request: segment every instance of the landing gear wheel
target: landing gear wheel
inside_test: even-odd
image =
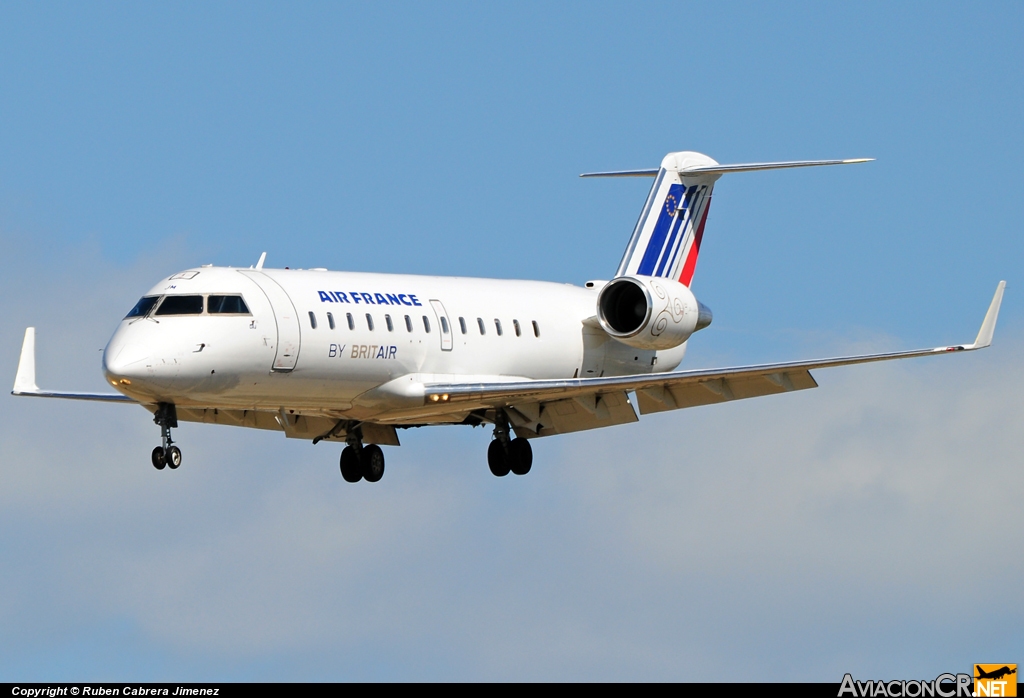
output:
[[[154,415],[154,421],[161,429],[162,445],[155,448],[152,452],[152,462],[155,468],[162,470],[167,466],[175,470],[181,463],[181,452],[177,447],[172,446],[171,429],[178,427],[176,415],[175,406],[169,403],[160,403]]]
[[[384,474],[385,464],[384,454],[378,445],[374,444],[364,446],[362,450],[360,459],[362,463],[362,474],[365,480],[369,482],[378,482]]]
[[[341,453],[340,462],[340,469],[342,476],[346,482],[353,483],[360,481],[363,476],[362,468],[358,457],[354,449],[350,446],[346,446]]]
[[[517,475],[526,475],[531,469],[533,460],[532,447],[528,440],[524,438],[516,438],[510,442],[508,452],[508,459],[511,472]]]
[[[507,475],[510,471],[509,460],[502,442],[497,439],[493,439],[490,443],[487,454],[488,465],[493,475],[500,477]]]

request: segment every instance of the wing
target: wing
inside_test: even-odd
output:
[[[12,394],[16,396],[28,396],[96,401],[138,403],[131,398],[117,393],[84,393],[45,391],[38,388],[35,375],[35,328],[29,326],[26,330]]]
[[[947,354],[984,348],[991,343],[1006,282],[1000,281],[974,343],[909,351],[860,355],[778,363],[614,377],[475,383],[428,383],[423,386],[427,403],[443,403],[466,410],[504,408],[519,436],[543,436],[638,421],[629,400],[628,392],[635,392],[641,414],[671,410],[812,388],[817,385],[809,370],[856,364]]]

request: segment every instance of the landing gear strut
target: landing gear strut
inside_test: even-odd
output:
[[[354,483],[364,478],[367,482],[378,482],[384,474],[385,464],[384,454],[379,446],[375,444],[363,445],[360,430],[356,428],[350,430],[346,438],[348,445],[343,449],[340,459],[340,469],[342,476],[347,482]]]
[[[532,467],[532,448],[528,440],[520,437],[511,440],[509,421],[504,411],[499,409],[495,416],[494,439],[489,445],[487,455],[488,465],[491,471],[495,476],[502,477],[511,472],[518,475],[526,475]]]
[[[154,417],[154,422],[161,427],[161,433],[162,445],[155,448],[152,453],[152,465],[159,470],[163,470],[165,466],[175,470],[181,465],[182,455],[180,449],[174,445],[171,436],[171,428],[178,427],[175,406],[169,403],[160,403]]]

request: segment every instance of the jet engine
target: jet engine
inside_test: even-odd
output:
[[[694,332],[710,325],[712,318],[711,310],[695,299],[689,288],[671,279],[641,276],[615,278],[602,288],[597,298],[597,317],[602,327],[610,336],[631,347],[648,350],[664,350],[679,346]]]

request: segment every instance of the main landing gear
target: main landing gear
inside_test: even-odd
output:
[[[168,403],[160,403],[154,417],[154,422],[161,427],[162,446],[155,447],[152,453],[152,464],[157,470],[162,470],[166,467],[176,469],[181,465],[182,457],[180,449],[173,445],[170,429],[178,426],[176,416],[175,405]]]
[[[491,471],[495,476],[502,477],[511,472],[517,475],[525,475],[531,470],[533,458],[532,448],[528,440],[520,437],[510,439],[510,430],[508,418],[503,410],[498,410],[496,415],[494,431],[494,439],[489,445],[487,455],[488,464]]]
[[[368,482],[378,482],[384,474],[385,464],[384,455],[381,448],[375,444],[363,445],[361,437],[357,430],[351,430],[346,439],[348,445],[343,449],[340,459],[340,469],[342,476],[347,482],[354,483],[364,479]]]

